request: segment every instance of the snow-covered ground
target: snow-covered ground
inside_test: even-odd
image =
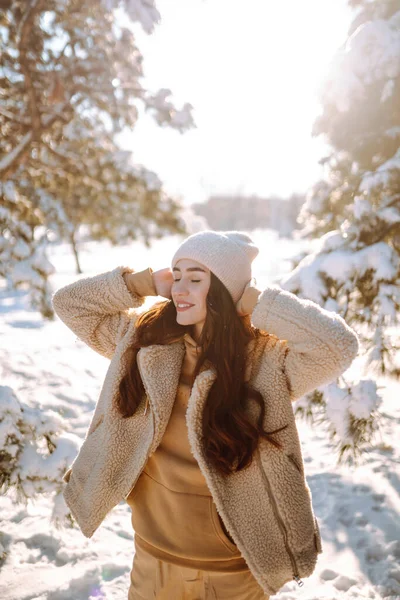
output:
[[[321,530],[323,550],[314,573],[300,589],[295,582],[286,584],[275,598],[309,600],[363,598],[400,598],[400,440],[397,436],[400,419],[400,384],[380,377],[378,384],[382,386],[381,433],[359,467],[337,467],[335,455],[324,427],[310,427],[298,419],[298,424],[308,481]],[[127,503],[121,503],[110,513],[91,539],[85,538],[78,528],[57,529],[50,522],[52,498],[42,496],[27,506],[16,505],[9,494],[0,498],[0,541],[6,552],[4,561],[0,561],[0,600],[87,600],[91,599],[126,600],[130,571],[135,550]],[[72,432],[84,437],[109,362],[82,344],[60,321],[44,322],[38,313],[28,309],[24,292],[8,294],[1,293],[1,384],[12,387],[20,400],[41,410],[50,409],[57,411],[65,418]],[[179,239],[172,236],[156,243],[148,250],[138,242],[127,246],[112,248],[106,243],[84,243],[80,250],[81,265],[86,277],[127,263],[139,270],[151,265],[154,270],[167,266]],[[258,231],[251,234],[262,250],[253,265],[259,288],[288,272],[290,265],[286,259],[302,250],[299,243],[280,239],[271,231]],[[51,281],[54,290],[76,279],[73,257],[67,245],[56,245],[51,250],[50,257],[57,270]],[[362,359],[355,361],[353,369],[361,369]]]

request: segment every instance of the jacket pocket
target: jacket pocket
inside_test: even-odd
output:
[[[238,548],[229,535],[225,527],[221,518],[218,513],[214,502],[212,497],[210,497],[210,508],[211,516],[215,531],[217,535],[228,549],[232,552],[239,552]]]
[[[313,518],[314,522],[314,542],[315,548],[318,553],[322,553],[323,552],[322,548],[322,544],[320,532],[317,520],[314,514]],[[299,473],[304,477],[304,471],[298,460],[295,455],[292,453],[286,455],[289,460]]]
[[[296,555],[289,542],[287,526],[280,513],[277,500],[272,490],[270,482],[262,465],[261,456],[259,449],[256,455],[259,466],[271,504],[272,509],[278,525],[281,531],[286,551],[291,563],[292,569],[292,577],[298,584],[300,586],[304,585],[300,578],[300,569],[297,563]],[[289,462],[294,465],[292,461]]]
[[[64,474],[62,477],[62,480],[66,483],[68,483],[72,472],[72,468],[68,468],[68,469]]]
[[[93,428],[91,432],[90,432],[88,437],[93,434],[102,423],[104,419],[104,414],[101,414],[96,424]]]
[[[288,454],[286,454],[286,455],[289,460],[300,474],[303,475],[304,475],[303,469],[295,455],[292,453]]]

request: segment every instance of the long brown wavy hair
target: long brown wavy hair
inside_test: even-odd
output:
[[[201,346],[201,351],[192,379],[192,384],[205,361],[210,361],[215,369],[217,376],[210,390],[205,404],[203,416],[203,436],[205,456],[219,472],[226,474],[243,469],[250,464],[260,436],[276,447],[281,449],[281,444],[271,436],[288,426],[269,432],[264,431],[262,426],[265,413],[265,402],[260,392],[250,387],[244,380],[246,361],[246,347],[250,340],[257,337],[270,335],[252,326],[249,315],[243,317],[238,314],[231,295],[219,279],[211,272],[210,286],[207,297],[207,314],[200,338],[197,343]],[[116,399],[117,408],[124,418],[133,416],[145,392],[138,368],[136,359],[139,349],[153,344],[168,344],[182,336],[187,332],[192,335],[195,328],[177,323],[177,312],[173,300],[166,300],[155,304],[148,310],[139,315],[136,322],[135,337],[133,344],[127,349],[128,368],[119,385],[119,393]],[[249,399],[254,399],[260,407],[260,412],[257,422],[253,424],[244,410]]]

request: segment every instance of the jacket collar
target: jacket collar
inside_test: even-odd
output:
[[[143,347],[138,351],[137,358],[138,366],[154,418],[154,429],[155,433],[154,448],[156,448],[163,435],[167,423],[168,423],[177,392],[185,349],[184,337],[168,344],[155,344],[147,347]],[[203,404],[211,387],[217,376],[215,368],[208,360],[194,381],[188,402],[188,427],[191,416],[198,416],[201,420]],[[250,360],[246,369],[245,381],[250,381],[252,361]],[[249,359],[254,355],[255,343],[253,339],[248,346]],[[198,406],[191,406],[198,403]]]

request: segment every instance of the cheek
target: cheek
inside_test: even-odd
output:
[[[207,312],[207,297],[208,289],[206,292],[206,288],[202,287],[202,289],[198,289],[194,292],[192,296],[193,300],[196,304],[195,308],[192,314],[196,320],[204,320],[206,316]]]
[[[199,311],[200,315],[199,316],[203,319],[205,319],[207,314],[207,293],[203,293],[201,299],[199,303]]]
[[[207,301],[208,289],[207,287],[203,287],[199,292],[198,296],[199,298],[199,308],[200,306],[202,310],[204,313],[207,309]]]
[[[206,303],[206,299],[203,299],[202,303],[199,306],[198,315],[199,319],[205,320],[204,319],[206,318],[207,310]]]

